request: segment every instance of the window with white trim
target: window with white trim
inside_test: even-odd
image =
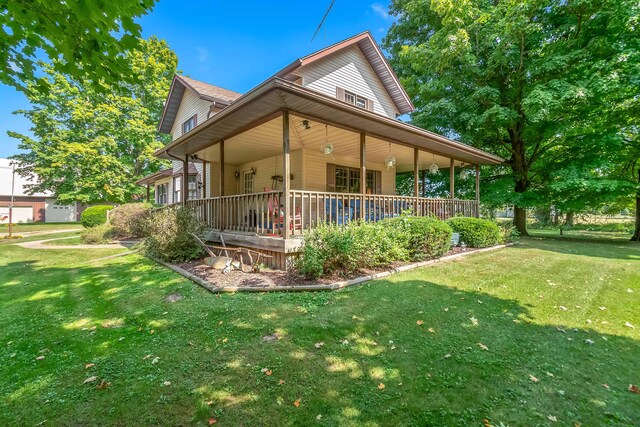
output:
[[[188,178],[188,182],[189,194],[188,198],[189,200],[193,200],[198,198],[198,185],[197,176],[195,175],[190,175]]]
[[[344,101],[360,108],[367,109],[367,102],[368,102],[367,98],[362,97],[362,96],[356,94],[345,90],[345,94]]]
[[[168,183],[164,183],[166,184],[161,184],[156,186],[156,203],[162,205],[168,204],[167,203]]]

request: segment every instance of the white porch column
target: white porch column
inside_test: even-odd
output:
[[[366,179],[366,135],[363,131],[360,134],[360,185],[361,189],[360,212],[360,218],[364,220],[365,218],[365,204],[366,184],[367,180]]]
[[[187,155],[186,154],[183,163],[182,186],[182,192],[181,190],[182,196],[182,205],[186,205],[186,202],[188,198],[188,160],[189,156]]]
[[[476,164],[475,169],[475,192],[476,206],[475,211],[476,209],[475,215],[478,219],[480,216],[479,206],[480,196],[480,182],[479,184],[480,176],[480,166]]]
[[[291,237],[290,218],[292,218],[290,211],[290,139],[289,130],[289,111],[285,109],[282,114],[282,121],[283,165],[283,203],[284,216],[282,224],[283,226],[283,235],[286,240]]]
[[[413,173],[414,183],[414,195],[415,199],[414,206],[414,215],[419,215],[419,157],[419,150],[416,148],[414,148],[414,169]]]
[[[220,212],[219,210],[220,231],[224,231],[225,224],[224,221],[225,218],[224,199],[221,197],[224,196],[224,167],[225,163],[224,154],[224,141],[223,139],[219,141],[219,156],[220,164],[218,180],[219,184],[219,193],[220,199],[219,206]]]

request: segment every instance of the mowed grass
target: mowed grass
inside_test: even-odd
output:
[[[23,223],[15,224],[12,228],[13,233],[20,233],[37,232],[57,230],[62,230],[81,229],[82,227],[81,223],[77,222],[51,223],[43,223],[39,222],[37,223]],[[8,225],[3,223],[0,227],[0,233],[8,233]]]
[[[640,396],[627,390],[629,384],[640,384],[640,245],[621,241],[591,242],[533,238],[513,247],[413,271],[338,292],[213,295],[139,255],[93,261],[126,250],[27,250],[14,245],[0,245],[0,425],[207,425],[212,417],[222,426],[291,425],[482,425],[485,418],[493,425],[640,425]],[[184,299],[172,303],[164,300],[170,293],[179,293]],[[280,339],[264,339],[277,333]],[[104,380],[106,389],[96,388]]]

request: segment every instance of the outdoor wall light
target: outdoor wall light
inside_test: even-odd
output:
[[[334,148],[332,144],[327,144],[323,146],[323,153],[326,155],[331,155],[333,152]]]
[[[308,120],[304,120],[303,119],[302,124],[305,130],[307,130],[311,128],[310,124]]]
[[[194,154],[190,156],[191,160],[197,160],[200,158],[195,154]]]

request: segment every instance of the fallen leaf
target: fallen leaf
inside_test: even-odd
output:
[[[379,390],[383,390],[385,389],[385,385],[383,383],[379,383],[378,388]]]
[[[434,328],[428,328],[428,332],[432,333],[436,333],[435,332]]]
[[[278,405],[282,405],[284,403],[284,399],[282,397],[278,397],[276,400],[276,402]]]
[[[154,334],[155,332],[154,328],[153,330],[152,328],[150,331],[150,334]]]
[[[86,378],[83,383],[83,384],[92,383],[90,382],[94,382],[98,379],[97,378],[96,376],[93,376]]]
[[[531,381],[536,383],[540,380],[534,376],[530,374],[529,373],[529,377]]]
[[[640,394],[640,388],[638,388],[638,386],[631,384],[630,384],[628,388],[629,391],[635,393]]]
[[[415,323],[420,326],[424,324],[424,321],[423,320],[419,320]]]
[[[151,363],[153,364],[157,364],[159,361],[159,357],[155,357],[152,361]]]
[[[103,390],[107,388],[112,384],[103,379],[96,387],[96,389],[101,390]]]
[[[218,325],[220,326],[223,325],[223,321],[219,321]]]
[[[214,402],[210,400],[211,401],[208,401],[206,402],[207,406],[211,406]]]
[[[142,359],[142,360],[146,360],[150,358],[151,356],[152,358],[152,354],[149,354],[145,355]]]
[[[487,346],[481,343],[477,343],[479,347],[483,350],[487,351],[489,350]]]
[[[551,415],[547,415],[549,416],[547,417],[550,421],[557,422],[557,417]]]
[[[606,307],[602,306],[601,306],[598,308],[602,311],[606,310]]]
[[[88,369],[93,367],[96,365],[93,363],[87,363],[89,364],[85,364],[85,369]]]
[[[625,326],[631,328],[631,329],[635,329],[635,326],[632,324],[628,322],[625,322]]]
[[[285,381],[281,379],[279,381],[280,386],[281,385],[285,384]]]
[[[223,343],[227,343],[228,342],[228,338],[224,338],[222,341]]]
[[[268,370],[264,373],[268,376],[271,376],[272,374],[272,370]]]
[[[395,345],[393,345],[389,348],[392,350],[395,350],[396,349]]]
[[[119,341],[123,341],[125,339],[124,335],[123,337],[121,337],[117,340]]]
[[[46,357],[42,355],[37,357],[36,356],[36,360],[41,361],[39,360],[44,360],[45,358]]]
[[[322,419],[322,415],[320,414],[319,414],[316,416],[316,420],[320,421]]]
[[[554,374],[550,372],[546,372],[547,376],[552,377],[554,377]]]
[[[163,384],[165,386],[171,386],[172,383],[169,381],[164,381]]]
[[[602,384],[603,387],[607,389],[610,389],[610,386],[609,385],[605,383],[606,384]]]
[[[342,343],[340,344],[345,345],[349,345],[349,341],[346,339],[340,342]]]
[[[470,319],[472,323],[474,326],[478,326],[479,322],[478,321],[475,317],[471,317]]]
[[[294,401],[294,405],[295,407],[299,407],[301,402],[301,401],[302,400],[298,399]]]
[[[595,342],[594,341],[590,339],[586,339],[585,342],[586,344],[593,345]]]
[[[449,308],[444,308],[443,311],[448,312],[449,310]]]
[[[217,423],[217,419],[213,418],[209,418],[208,423],[209,425],[213,425],[213,424]]]
[[[452,356],[451,354],[447,354],[442,357],[446,359],[453,357]]]
[[[317,349],[319,349],[324,346],[324,342],[318,342],[314,344],[314,347]]]
[[[563,311],[567,311],[568,310],[567,308],[563,306],[559,306],[558,308]]]

